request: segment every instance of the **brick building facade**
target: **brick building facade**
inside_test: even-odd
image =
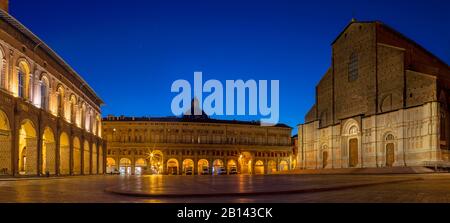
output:
[[[330,168],[404,166],[419,166],[448,161],[449,141],[450,137],[448,113],[449,109],[450,70],[448,65],[413,41],[381,22],[360,22],[353,20],[336,39],[332,44],[331,66],[316,87],[316,101],[305,117],[305,123],[298,126],[299,151],[298,156],[299,168],[313,169]]]

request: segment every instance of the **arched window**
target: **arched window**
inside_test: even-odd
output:
[[[395,139],[393,135],[392,134],[388,134],[386,137],[386,141],[391,141]]]
[[[24,98],[25,94],[25,74],[23,70],[19,69],[17,79],[18,77],[18,90],[17,92],[19,97]]]
[[[356,53],[352,53],[349,59],[348,68],[348,80],[349,82],[354,81],[358,79],[358,57]]]
[[[48,110],[49,108],[49,84],[47,79],[46,78],[42,78],[41,83],[41,90],[40,88],[41,96],[41,108],[45,110]]]
[[[57,94],[57,116],[63,116],[64,108],[64,92],[62,87],[58,87]]]
[[[81,109],[81,128],[86,128],[86,107],[84,103],[83,102]]]
[[[28,81],[28,75],[30,74],[30,70],[28,65],[26,61],[23,60],[19,62],[17,69],[17,93],[18,97],[25,98],[27,98],[26,92]]]
[[[73,94],[70,99],[70,120],[72,124],[73,122],[73,125],[76,121],[76,98]]]

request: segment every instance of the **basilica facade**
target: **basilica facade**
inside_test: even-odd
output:
[[[104,172],[106,148],[101,135],[101,121],[100,106],[103,102],[82,78],[50,48],[34,34],[8,13],[8,0],[1,0],[0,5],[0,176],[78,175],[85,174],[100,174]]]
[[[281,124],[274,126],[262,126],[257,122],[237,121],[212,119],[205,115],[197,116],[184,115],[183,117],[140,118],[119,116],[121,117],[109,116],[103,119],[103,133],[108,142],[107,159],[107,173],[136,174],[162,174],[185,175],[230,174],[268,174],[291,169],[295,167],[296,161],[291,140],[291,127]]]
[[[315,103],[305,117],[305,123],[298,126],[298,167],[306,169],[382,167],[403,166],[429,166],[447,164],[450,145],[449,116],[450,88],[450,70],[447,64],[410,39],[381,22],[361,22],[353,20],[332,43],[331,65],[316,87]]]

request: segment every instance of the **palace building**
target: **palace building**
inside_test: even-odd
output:
[[[0,175],[18,176],[59,175],[102,174],[105,169],[105,160],[106,148],[101,136],[101,121],[100,106],[103,102],[82,78],[50,48],[29,30],[8,13],[8,0],[0,0],[0,7],[0,171]]]
[[[176,175],[189,174],[195,175],[208,174],[269,174],[279,171],[291,169],[295,167],[296,162],[291,141],[291,134],[292,128],[283,124],[279,124],[275,126],[261,126],[259,122],[252,122],[228,120],[219,120],[210,118],[203,113],[203,115],[185,115],[181,117],[141,118],[109,116],[103,119],[103,133],[108,142],[107,159],[107,173],[118,172],[122,174],[172,174]]]
[[[450,137],[449,107],[450,103],[450,70],[447,64],[410,39],[381,22],[361,22],[353,20],[332,43],[331,67],[327,71],[316,87],[315,103],[305,117],[305,124],[298,125],[298,167],[307,169],[412,166],[447,165],[449,159]]]

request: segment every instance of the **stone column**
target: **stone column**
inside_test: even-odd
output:
[[[38,159],[37,140],[36,138],[27,138],[26,141],[26,174],[29,175],[38,175],[39,165]]]

